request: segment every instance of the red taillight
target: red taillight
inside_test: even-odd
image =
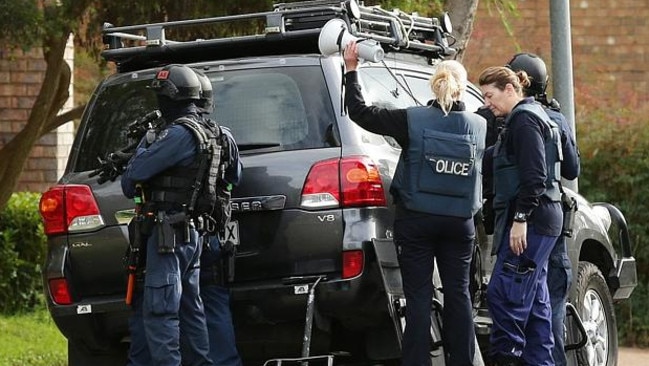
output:
[[[308,208],[325,208],[338,207],[340,200],[339,165],[339,159],[332,159],[319,162],[313,165],[305,181],[302,192],[302,199],[301,206]]]
[[[350,251],[343,251],[343,261],[342,278],[347,279],[355,277],[361,274],[363,270],[364,264],[364,255],[362,250],[354,250]]]
[[[72,303],[72,300],[66,278],[58,278],[56,279],[50,279],[48,282],[49,291],[52,297],[52,299],[56,304],[63,305],[68,305]]]
[[[313,165],[306,179],[302,193],[301,207],[312,208],[352,207],[367,206],[386,206],[385,194],[378,169],[370,158],[363,156],[353,156],[340,159],[332,159],[319,162]]]
[[[386,201],[385,194],[380,176],[379,171],[375,163],[367,157],[350,157],[341,160],[341,182],[343,202],[343,207],[372,206],[386,206]]]
[[[43,220],[45,234],[48,235],[65,232],[66,228],[66,222],[64,202],[64,186],[55,186],[46,191],[41,197],[39,206],[39,210]]]
[[[44,231],[46,235],[50,235],[66,233],[69,231],[80,231],[93,229],[103,225],[103,220],[99,213],[98,206],[89,187],[85,185],[59,185],[51,188],[43,194],[40,201],[39,208],[44,224]]]

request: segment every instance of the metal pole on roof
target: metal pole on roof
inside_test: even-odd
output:
[[[550,0],[550,18],[551,40],[552,70],[551,78],[553,89],[553,95],[559,102],[561,106],[561,111],[566,118],[571,129],[574,137],[576,137],[575,120],[573,71],[570,14],[570,0]],[[563,180],[563,185],[568,188],[574,191],[578,190],[577,179],[570,181]]]

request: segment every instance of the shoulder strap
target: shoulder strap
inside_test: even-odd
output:
[[[216,140],[219,136],[216,136],[217,132],[220,135],[220,129],[217,124],[215,131],[211,131],[203,124],[185,117],[180,117],[174,123],[180,124],[188,128],[195,136],[199,144],[199,165],[194,182],[192,195],[188,207],[189,214],[193,214],[203,183],[206,173],[209,174],[206,181],[209,197],[216,197],[216,180],[219,175],[218,168],[220,164],[221,156],[221,147],[217,144]]]
[[[189,118],[185,117],[180,117],[174,121],[174,124],[179,124],[189,129],[193,134],[197,140],[199,144],[199,148],[201,151],[207,147],[209,140],[202,126],[197,122]]]

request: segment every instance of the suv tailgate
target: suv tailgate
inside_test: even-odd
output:
[[[298,152],[276,152],[243,156],[244,171],[241,185],[233,190],[233,220],[238,223],[239,244],[236,262],[235,282],[257,281],[274,283],[296,276],[339,273],[341,269],[341,256],[343,232],[342,208],[312,211],[299,208],[303,184],[312,165],[317,161],[340,157],[340,148],[327,148],[305,150]]]

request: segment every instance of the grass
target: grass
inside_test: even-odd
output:
[[[35,312],[10,316],[0,315],[0,366],[67,366],[67,344],[65,339],[58,330],[46,309],[40,309]]]

